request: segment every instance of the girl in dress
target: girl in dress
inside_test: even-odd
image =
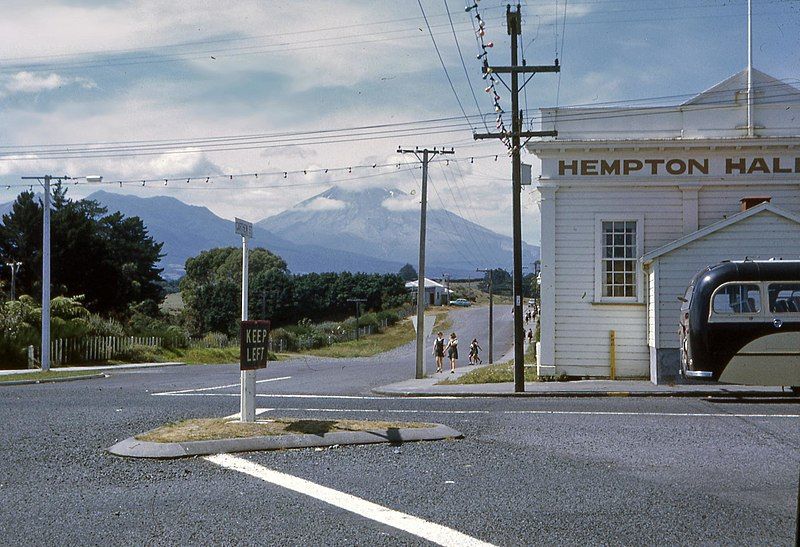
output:
[[[482,348],[480,347],[476,338],[474,338],[470,345],[470,351],[469,358],[470,364],[476,365],[478,364],[482,364],[481,360],[478,353]]]
[[[450,360],[451,368],[451,373],[455,372],[458,355],[458,340],[456,335],[453,331],[450,336],[450,339],[447,345],[446,349]]]
[[[437,368],[436,372],[439,373],[443,372],[443,363],[445,342],[443,333],[441,331],[437,333],[437,337],[434,343],[433,350],[433,354],[435,358]]]

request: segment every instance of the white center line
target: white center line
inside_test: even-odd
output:
[[[225,468],[241,472],[261,480],[316,499],[363,517],[417,536],[442,546],[490,546],[492,545],[450,528],[370,502],[358,497],[323,486],[313,482],[267,468],[245,459],[227,454],[218,454],[204,457],[210,462]]]
[[[175,395],[190,394],[221,389],[240,386],[240,383],[239,383],[199,388],[193,388],[180,390],[161,392],[154,393],[151,395]],[[284,377],[270,378],[256,381],[256,383],[270,382],[291,379],[291,376],[286,376]]]

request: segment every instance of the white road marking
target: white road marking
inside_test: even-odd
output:
[[[511,414],[610,416],[674,417],[767,418],[800,418],[800,414],[753,414],[701,413],[647,412],[603,411],[571,411],[549,410],[453,410],[399,409],[295,408],[277,408],[276,410],[329,412],[401,413],[466,414]],[[334,395],[286,394],[256,394],[257,397],[270,398],[313,399],[361,399],[386,401],[391,400],[396,400],[422,402],[433,399],[464,399],[468,397],[437,396],[413,399],[408,397],[378,397]],[[240,397],[239,393],[201,393],[163,392],[152,395]]]
[[[370,502],[356,496],[332,489],[304,479],[276,471],[254,463],[246,459],[226,454],[217,454],[203,458],[226,469],[235,470],[261,480],[316,499],[363,517],[403,531],[443,546],[490,546],[492,545],[450,528]]]
[[[486,410],[435,410],[413,409],[347,409],[325,408],[275,408],[274,411],[340,412],[383,413],[416,413],[429,414],[433,413],[450,414],[520,414],[543,415],[572,415],[607,416],[682,417],[705,417],[768,418],[800,418],[800,414],[736,414],[714,413],[675,413],[641,412],[588,411],[527,410],[502,410],[498,411]]]
[[[197,388],[153,393],[152,395],[174,395],[191,394],[195,393],[240,386],[240,383],[234,383],[225,385]],[[260,383],[278,381],[291,379],[291,376],[287,376],[283,377],[271,378],[256,381],[256,384]]]
[[[242,413],[238,412],[231,415],[223,417],[222,419],[226,420],[230,420],[239,419],[241,414]],[[255,412],[256,416],[263,413],[274,410],[274,408],[256,408]]]

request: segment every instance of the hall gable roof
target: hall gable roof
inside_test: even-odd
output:
[[[753,83],[754,95],[753,102],[758,104],[773,103],[789,104],[796,103],[800,104],[800,90],[757,69],[753,69]],[[682,106],[717,104],[735,101],[738,96],[743,102],[746,98],[747,80],[747,68],[709,88],[683,103]]]
[[[749,208],[745,211],[737,213],[725,219],[712,224],[647,253],[640,258],[640,262],[645,265],[650,264],[654,260],[675,250],[686,246],[697,240],[701,239],[735,224],[759,214],[773,214],[796,223],[800,226],[800,215],[779,208],[769,203],[765,202]]]

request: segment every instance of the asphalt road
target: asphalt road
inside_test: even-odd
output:
[[[239,455],[248,461],[329,487],[498,545],[659,544],[792,545],[800,453],[800,406],[789,404],[718,404],[688,399],[403,399],[369,395],[369,387],[410,377],[414,361],[407,348],[392,355],[354,361],[314,360],[279,363],[260,373],[257,403],[266,416],[333,417],[440,422],[465,433],[463,441],[342,447],[319,451],[311,449]],[[165,461],[128,460],[109,455],[103,450],[124,437],[182,418],[230,415],[238,410],[237,387],[238,371],[234,366],[192,366],[115,373],[108,379],[0,388],[0,420],[3,426],[0,448],[0,544],[142,544],[425,545],[422,538],[199,458]],[[481,310],[465,310],[456,319],[455,328],[463,337]]]

